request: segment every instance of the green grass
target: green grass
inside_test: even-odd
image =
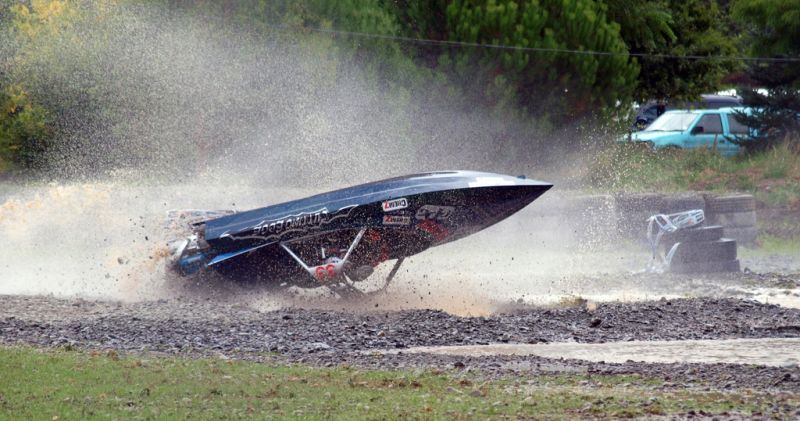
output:
[[[761,188],[757,188],[752,191],[758,201],[769,207],[782,207],[789,206],[800,211],[800,184],[800,179],[793,182],[772,186],[767,189]]]
[[[757,257],[774,255],[791,256],[800,256],[800,238],[788,238],[781,236],[766,234],[760,234],[758,238],[758,243],[759,247],[755,248],[751,248],[745,247],[739,248],[739,252],[742,257]]]
[[[641,144],[619,143],[606,148],[598,154],[589,174],[590,183],[600,189],[618,191],[682,191],[687,190],[710,191],[738,191],[754,194],[759,201],[769,207],[786,207],[800,210],[800,153],[785,146],[755,155],[726,158],[706,149],[650,151]]]
[[[126,419],[162,419],[193,418],[208,419],[289,417],[319,419],[442,419],[500,418],[521,416],[552,419],[567,419],[582,416],[615,417],[683,413],[689,410],[713,412],[733,411],[745,414],[767,410],[774,404],[798,406],[798,396],[747,392],[737,393],[705,392],[697,390],[664,391],[660,381],[636,376],[596,376],[573,374],[507,378],[502,380],[485,381],[474,375],[437,371],[361,371],[350,368],[316,368],[216,359],[193,359],[147,356],[120,357],[115,353],[90,353],[60,350],[40,350],[24,347],[0,347],[0,419],[42,419],[55,420],[97,418]]]

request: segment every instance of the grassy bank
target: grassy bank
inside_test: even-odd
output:
[[[598,154],[589,175],[593,185],[610,190],[645,191],[680,191],[687,190],[710,191],[735,191],[751,193],[764,205],[770,207],[788,207],[800,209],[800,153],[785,146],[755,155],[726,158],[706,149],[652,151],[640,144],[623,143],[614,145]]]
[[[715,413],[727,411],[749,414],[766,410],[776,404],[798,404],[797,396],[775,396],[748,391],[741,393],[664,389],[660,381],[631,376],[554,375],[486,381],[473,376],[437,371],[360,371],[349,368],[326,369],[213,359],[189,359],[169,357],[121,357],[115,353],[91,353],[11,347],[0,349],[0,418],[14,419],[157,418],[261,418],[281,416],[326,419],[482,418],[520,415],[547,418],[573,418],[577,416],[642,416],[703,411]]]
[[[654,152],[640,144],[618,143],[598,153],[586,176],[591,184],[604,191],[660,191],[667,192],[693,190],[722,193],[729,192],[740,192],[754,194],[759,207],[759,221],[763,233],[770,237],[800,239],[800,152],[784,146],[759,154],[726,158],[706,149],[684,150],[662,150]]]

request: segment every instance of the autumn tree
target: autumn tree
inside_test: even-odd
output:
[[[54,132],[52,114],[30,90],[28,80],[32,75],[20,74],[19,70],[30,55],[41,53],[24,49],[26,41],[38,37],[53,35],[61,31],[66,23],[66,19],[72,12],[67,1],[55,1],[35,0],[28,6],[19,2],[8,0],[0,0],[0,171],[18,167],[33,167],[39,163],[38,158],[49,145]]]

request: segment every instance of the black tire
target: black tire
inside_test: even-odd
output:
[[[640,212],[647,213],[649,217],[654,211],[660,209],[664,198],[663,194],[653,193],[640,193],[638,194],[624,194],[616,196],[616,207],[622,214],[631,214],[635,212]]]
[[[680,230],[674,233],[665,235],[662,239],[666,251],[669,251],[674,244],[678,242],[684,243],[705,242],[713,242],[719,240],[723,237],[724,230],[722,226],[716,225],[711,225],[709,226],[703,226],[695,228]]]
[[[709,220],[716,224],[722,225],[726,227],[754,227],[757,222],[757,216],[755,211],[746,211],[742,212],[722,213],[715,213],[711,214]]]
[[[754,196],[750,195],[745,194],[741,195],[735,195],[711,198],[707,202],[707,208],[710,213],[733,213],[754,211],[756,209]]]
[[[704,198],[700,195],[684,195],[682,196],[668,196],[664,198],[660,207],[660,211],[663,213],[668,214],[680,212],[697,209],[705,210],[706,204]]]
[[[705,262],[696,262],[677,265],[674,264],[670,266],[670,272],[675,273],[685,274],[692,273],[704,273],[727,272],[740,272],[740,264],[739,260],[729,260],[727,261]]]
[[[671,260],[671,265],[683,265],[691,263],[707,263],[733,260],[737,260],[737,241],[730,239],[724,238],[716,241],[704,242],[690,242],[680,243]]]

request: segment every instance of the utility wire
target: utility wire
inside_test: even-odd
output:
[[[694,55],[680,55],[664,54],[617,52],[565,49],[557,48],[530,47],[479,43],[444,40],[436,40],[381,34],[308,27],[301,27],[306,30],[333,35],[390,40],[411,43],[431,45],[439,45],[451,47],[464,47],[533,52],[543,52],[573,54],[597,56],[630,56],[644,58],[653,58],[695,60],[742,61],[757,62],[786,63],[800,63],[800,57],[764,57],[730,56]],[[290,28],[279,24],[278,28],[288,29]]]

